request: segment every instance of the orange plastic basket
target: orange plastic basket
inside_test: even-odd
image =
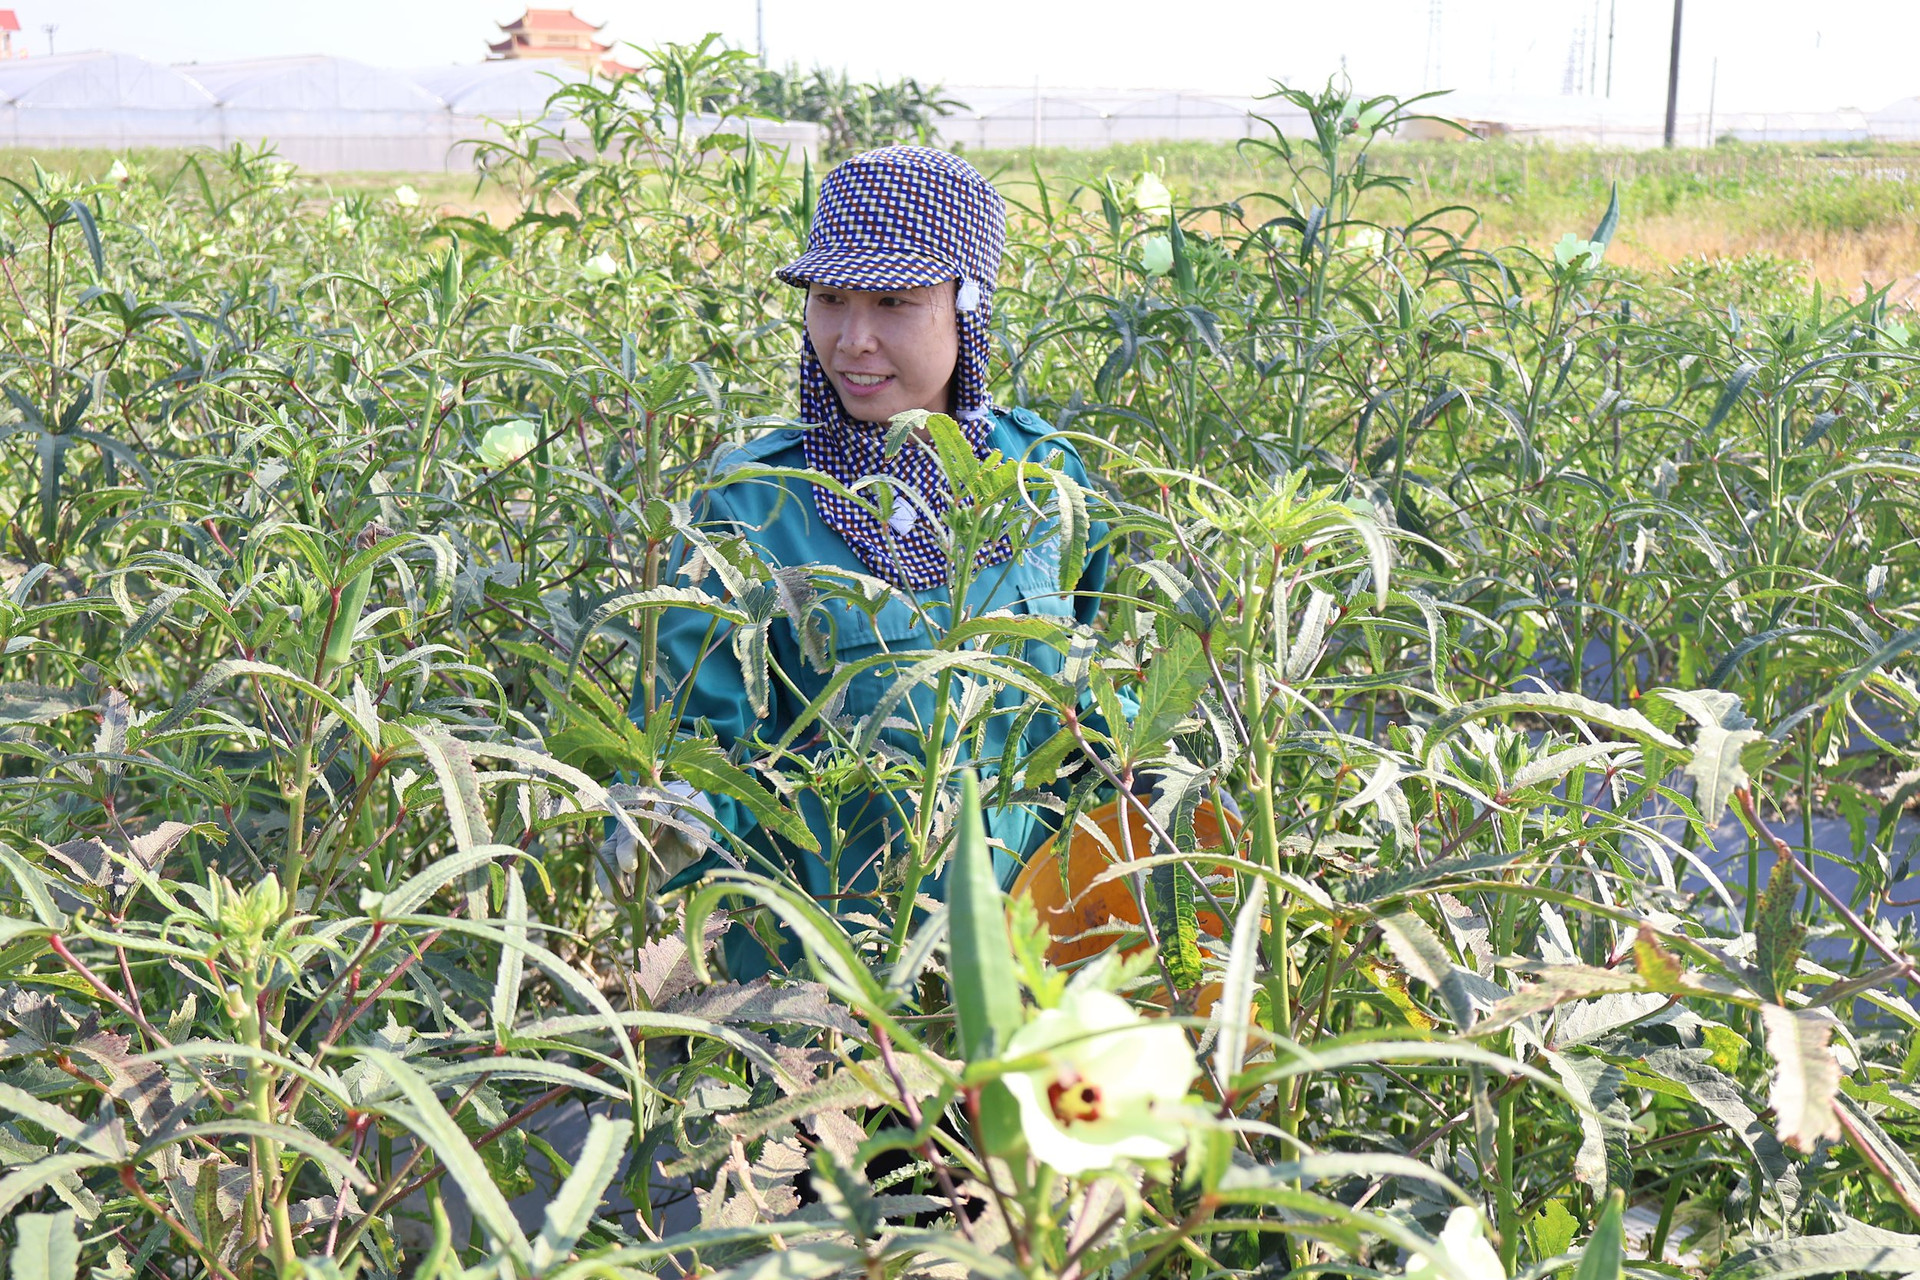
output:
[[[1084,960],[1110,947],[1117,936],[1111,932],[1095,932],[1116,925],[1140,925],[1140,914],[1128,880],[1119,877],[1095,886],[1092,882],[1131,851],[1134,857],[1147,856],[1153,849],[1153,838],[1138,808],[1126,804],[1127,840],[1121,839],[1121,803],[1116,800],[1086,813],[1069,835],[1065,877],[1061,873],[1057,835],[1036,851],[1015,879],[1011,895],[1030,899],[1053,940],[1047,953],[1050,964],[1065,965]],[[1224,840],[1215,806],[1203,803],[1194,813],[1194,830],[1201,847],[1216,850],[1230,848],[1239,835],[1240,823],[1229,814]],[[1217,937],[1224,935],[1224,923],[1211,911],[1199,912],[1201,928]],[[1087,821],[1101,832],[1106,843],[1083,827]]]

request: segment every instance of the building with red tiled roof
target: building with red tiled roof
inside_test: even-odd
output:
[[[562,60],[581,69],[612,76],[631,72],[633,68],[621,64],[610,56],[612,45],[594,38],[606,24],[592,24],[578,17],[571,9],[528,8],[519,19],[499,24],[505,39],[489,44],[490,60],[530,58]]]
[[[24,57],[28,54],[23,42],[17,50],[14,45],[14,35],[22,30],[21,25],[15,11],[11,9],[0,9],[0,58]]]

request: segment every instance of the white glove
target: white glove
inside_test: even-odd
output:
[[[712,839],[701,820],[675,812],[687,808],[698,809],[709,818],[716,817],[711,797],[678,779],[644,793],[638,805],[623,805],[631,816],[653,820],[659,824],[653,839],[653,875],[648,878],[656,890],[706,854]],[[638,865],[640,847],[630,824],[616,822],[612,835],[601,846],[600,871],[618,873],[623,887],[630,887]],[[613,788],[616,795],[634,788]]]

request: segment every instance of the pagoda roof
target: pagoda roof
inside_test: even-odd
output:
[[[0,9],[0,31],[11,32],[21,31],[21,27],[15,11],[11,9]]]
[[[513,33],[505,40],[489,43],[488,47],[492,52],[505,56],[515,49],[533,50],[537,47],[522,33]],[[613,47],[611,43],[596,41],[589,41],[585,48],[593,52],[608,53]],[[555,51],[548,49],[540,49],[542,53],[548,56],[555,56]]]
[[[508,23],[498,24],[503,31],[518,33],[532,31],[567,32],[593,32],[599,30],[607,24],[591,24],[576,16],[571,9],[552,9],[528,8],[520,18]]]

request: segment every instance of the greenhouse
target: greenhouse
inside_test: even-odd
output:
[[[583,79],[579,70],[556,60],[518,60],[400,72],[331,56],[302,56],[168,67],[126,54],[91,52],[41,58],[0,60],[0,145],[37,148],[271,145],[280,155],[307,170],[436,171],[471,166],[473,139],[499,135],[495,122],[539,120],[557,87]],[[817,152],[819,128],[811,123],[753,121],[753,134],[763,142]]]
[[[88,52],[45,57],[0,60],[0,145],[34,148],[219,145],[220,127],[215,98],[204,87],[172,68],[129,55],[103,52]]]
[[[1868,129],[1875,140],[1890,141],[1920,141],[1920,97],[1911,97],[1896,102],[1868,116]]]
[[[338,57],[310,56],[191,65],[180,68],[218,100],[222,144],[271,142],[285,158],[306,169],[430,170],[443,167],[452,135],[447,103],[403,74]]]
[[[979,150],[1033,146],[1095,148],[1121,143],[1161,140],[1235,140],[1264,134],[1272,120],[1290,135],[1306,132],[1305,116],[1291,105],[1276,99],[1221,97],[1191,93],[1090,88],[1059,88],[981,86],[946,89],[944,94],[967,105],[939,122],[938,134],[946,144]]]

